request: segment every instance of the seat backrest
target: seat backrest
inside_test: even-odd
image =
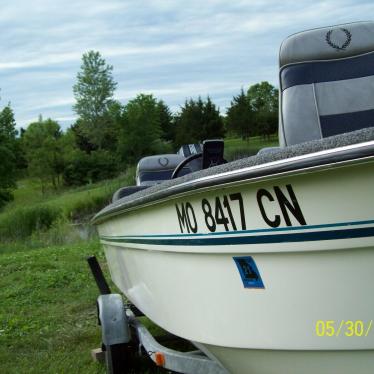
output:
[[[281,146],[291,145],[374,126],[374,22],[359,22],[309,30],[292,35],[283,41],[280,50],[280,107],[279,134]]]

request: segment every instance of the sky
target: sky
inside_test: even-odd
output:
[[[184,1],[178,0],[17,0],[10,1],[0,0],[0,87],[0,108],[10,103],[15,113],[17,127],[26,127],[40,115],[57,120],[65,129],[77,118],[72,108],[75,101],[72,88],[81,64],[81,55],[89,50],[98,50],[109,65],[113,65],[113,76],[118,85],[114,98],[125,104],[139,93],[150,93],[162,100],[176,113],[187,99],[210,96],[223,115],[235,94],[255,83],[267,81],[278,87],[278,52],[281,41],[289,35],[306,29],[356,21],[369,20],[374,13],[374,1],[348,0],[315,1],[217,0]]]

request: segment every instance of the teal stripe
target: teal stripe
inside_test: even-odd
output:
[[[288,227],[272,228],[264,229],[242,230],[238,231],[218,232],[208,233],[186,234],[169,234],[147,235],[141,235],[119,236],[101,236],[100,238],[104,240],[124,239],[161,238],[170,238],[197,237],[201,237],[225,235],[238,235],[258,233],[288,231],[307,230],[324,228],[343,227],[355,226],[359,225],[374,224],[374,220],[365,220],[363,221],[356,221],[336,223],[329,224],[309,225],[293,227]]]
[[[249,230],[234,232],[214,233],[217,235],[207,234],[186,234],[164,235],[126,236],[117,236],[113,237],[107,236],[101,236],[102,240],[118,243],[128,243],[141,244],[162,245],[185,246],[224,245],[256,244],[273,243],[296,242],[314,241],[357,238],[361,238],[374,236],[374,227],[356,228],[349,228],[353,226],[368,224],[373,224],[374,220],[348,222],[332,224],[314,225],[295,227],[268,229]],[[307,230],[319,228],[330,228],[332,227],[346,227],[338,230],[333,230],[306,232],[295,232],[298,230]],[[268,235],[244,235],[261,232],[281,232],[286,230],[294,232],[276,234]],[[222,237],[223,233],[227,236]]]
[[[295,242],[318,241],[327,240],[346,239],[370,237],[374,237],[374,227],[370,227],[366,228],[362,228],[335,230],[310,232],[301,232],[281,234],[267,235],[216,237],[200,238],[202,237],[181,239],[173,238],[113,238],[104,240],[113,242],[155,245],[182,246],[200,246],[223,245],[259,244],[261,244]]]

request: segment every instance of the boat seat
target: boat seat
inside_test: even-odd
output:
[[[282,147],[319,139],[374,126],[374,22],[359,22],[310,30],[292,35],[284,40],[280,48],[279,62],[280,66],[280,104],[279,133],[280,143]]]

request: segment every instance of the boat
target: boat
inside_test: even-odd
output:
[[[139,310],[164,329],[188,340],[232,374],[346,373],[366,374],[374,371],[374,299],[371,292],[374,279],[374,85],[374,65],[368,62],[374,60],[374,22],[359,22],[305,31],[291,36],[283,42],[280,51],[280,148],[263,151],[252,157],[215,166],[158,184],[116,200],[97,214],[94,218],[114,283]]]

